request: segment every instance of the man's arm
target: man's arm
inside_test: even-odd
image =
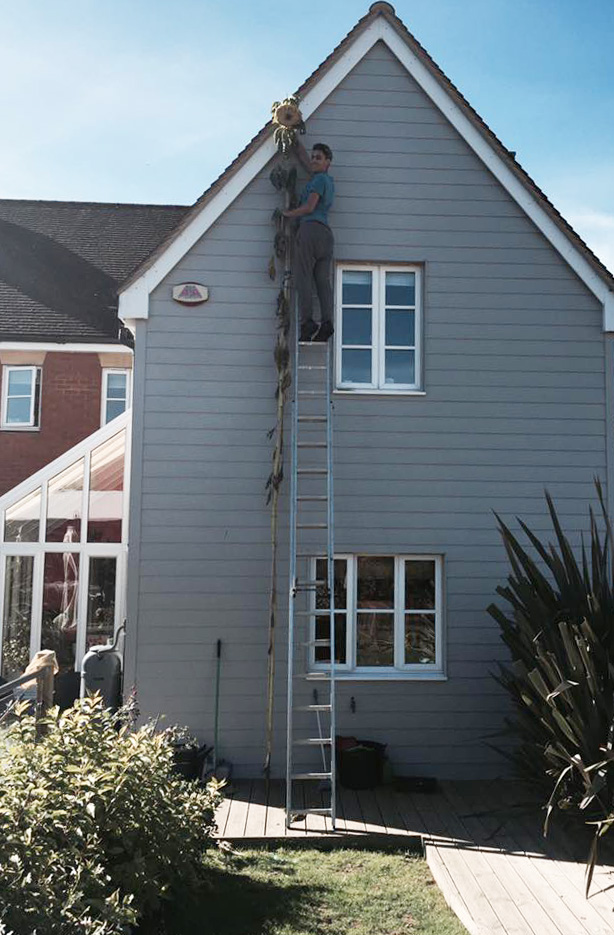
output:
[[[282,213],[285,218],[298,218],[313,213],[320,199],[319,193],[311,192],[308,197],[307,201],[303,205],[291,210],[284,210]]]
[[[311,162],[309,154],[300,140],[296,139],[295,146],[295,153],[299,161],[309,174],[312,174]]]

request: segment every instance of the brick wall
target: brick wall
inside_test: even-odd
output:
[[[0,495],[4,493],[100,427],[101,387],[102,368],[98,353],[46,352],[41,364],[40,354],[35,358],[18,362],[42,365],[40,424],[39,430],[0,430]],[[14,360],[5,359],[2,355],[2,364],[11,364]],[[0,371],[0,390],[2,376]]]

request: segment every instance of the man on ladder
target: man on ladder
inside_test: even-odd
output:
[[[330,148],[324,143],[315,143],[310,155],[298,140],[294,149],[299,160],[311,175],[301,194],[298,208],[283,211],[285,217],[299,219],[294,266],[294,277],[301,326],[300,341],[327,342],[333,333],[333,298],[332,275],[334,242],[333,235],[328,223],[328,213],[333,204],[335,187],[329,171],[333,156]],[[313,316],[312,295],[314,283],[320,306],[320,324],[316,323]]]

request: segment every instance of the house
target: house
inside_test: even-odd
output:
[[[61,456],[112,422],[117,427],[131,403],[133,340],[117,317],[117,286],[174,227],[187,210],[179,206],[120,205],[10,200],[0,200],[0,496],[11,490],[0,537],[11,554],[3,558],[0,585],[4,605],[1,671],[3,678],[21,670],[41,641],[57,650],[62,672],[58,680],[58,699],[70,700],[75,691],[75,652],[82,656],[88,644],[115,627],[115,587],[124,588],[116,569],[122,554],[89,555],[89,547],[100,550],[102,543],[122,543],[121,508],[116,502],[106,514],[109,501],[121,499],[123,479],[117,440],[95,452],[88,482],[84,483],[84,458],[76,459],[82,470],[66,469]],[[87,492],[83,529],[86,546],[84,555],[63,553],[64,542],[80,540],[83,491]],[[90,614],[89,630],[76,627],[78,608],[84,620]],[[49,480],[43,496],[39,472]],[[87,565],[88,573],[79,575],[80,560]],[[40,506],[44,506],[45,520],[39,522]],[[40,539],[45,554],[38,557]],[[26,496],[18,494],[25,482]]]
[[[186,208],[171,206],[121,205],[9,200],[0,200],[0,496],[130,406],[132,363],[132,337],[117,318],[117,289],[120,282],[152,251],[185,214]]]
[[[391,5],[377,2],[299,90],[309,144],[323,139],[334,150],[336,269],[334,429],[335,546],[338,581],[338,733],[384,742],[397,772],[464,778],[498,774],[502,764],[483,738],[501,727],[507,703],[491,674],[504,649],[486,608],[509,570],[492,511],[510,520],[518,514],[540,533],[549,529],[542,490],[550,488],[572,541],[578,545],[598,475],[613,502],[612,333],[614,329],[614,279],[398,19]],[[119,315],[135,340],[126,608],[128,621],[125,685],[137,685],[141,710],[187,724],[204,740],[212,740],[217,641],[221,639],[220,754],[233,762],[238,775],[259,775],[264,758],[271,532],[264,487],[270,466],[276,375],[272,358],[278,285],[267,274],[274,230],[270,219],[281,198],[268,179],[278,157],[268,124],[120,288]],[[102,519],[117,541],[67,547],[68,507],[52,554],[91,560],[127,555],[126,504],[107,497]],[[273,775],[284,773],[286,619],[281,613],[277,635]],[[94,450],[120,444],[112,424],[66,456],[87,476]],[[0,500],[5,516],[36,489],[49,496],[49,471]],[[312,653],[301,691],[306,704],[312,700],[326,655]],[[42,541],[33,546],[4,544],[6,563],[31,549],[32,562],[41,561]],[[280,521],[281,555],[288,551],[288,494],[285,488]],[[87,621],[78,626],[75,661],[86,644]],[[36,592],[25,610],[40,632]],[[305,641],[316,631],[316,607],[302,628]],[[201,301],[188,306],[176,298],[188,286]],[[69,594],[53,619],[72,613]],[[288,579],[287,562],[279,568],[280,589]],[[40,525],[45,515],[42,499],[34,512]],[[76,576],[69,568],[63,578],[71,589]],[[97,478],[93,490],[112,486]]]

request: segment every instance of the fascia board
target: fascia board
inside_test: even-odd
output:
[[[306,120],[315,111],[378,40],[382,40],[500,183],[604,307],[604,331],[614,331],[614,295],[606,284],[492,147],[430,71],[386,20],[379,16],[360,35],[305,96],[301,103],[301,109]],[[257,149],[156,261],[141,277],[120,294],[118,314],[122,321],[148,319],[150,294],[196,242],[233,202],[275,154],[276,149],[270,136]]]
[[[441,112],[449,121],[516,202],[589,289],[604,306],[604,330],[611,330],[613,312],[608,316],[605,309],[614,301],[614,295],[591,266],[550,217],[539,203],[515,175],[432,74],[388,23],[382,22],[382,39]],[[611,328],[606,328],[606,319]]]

